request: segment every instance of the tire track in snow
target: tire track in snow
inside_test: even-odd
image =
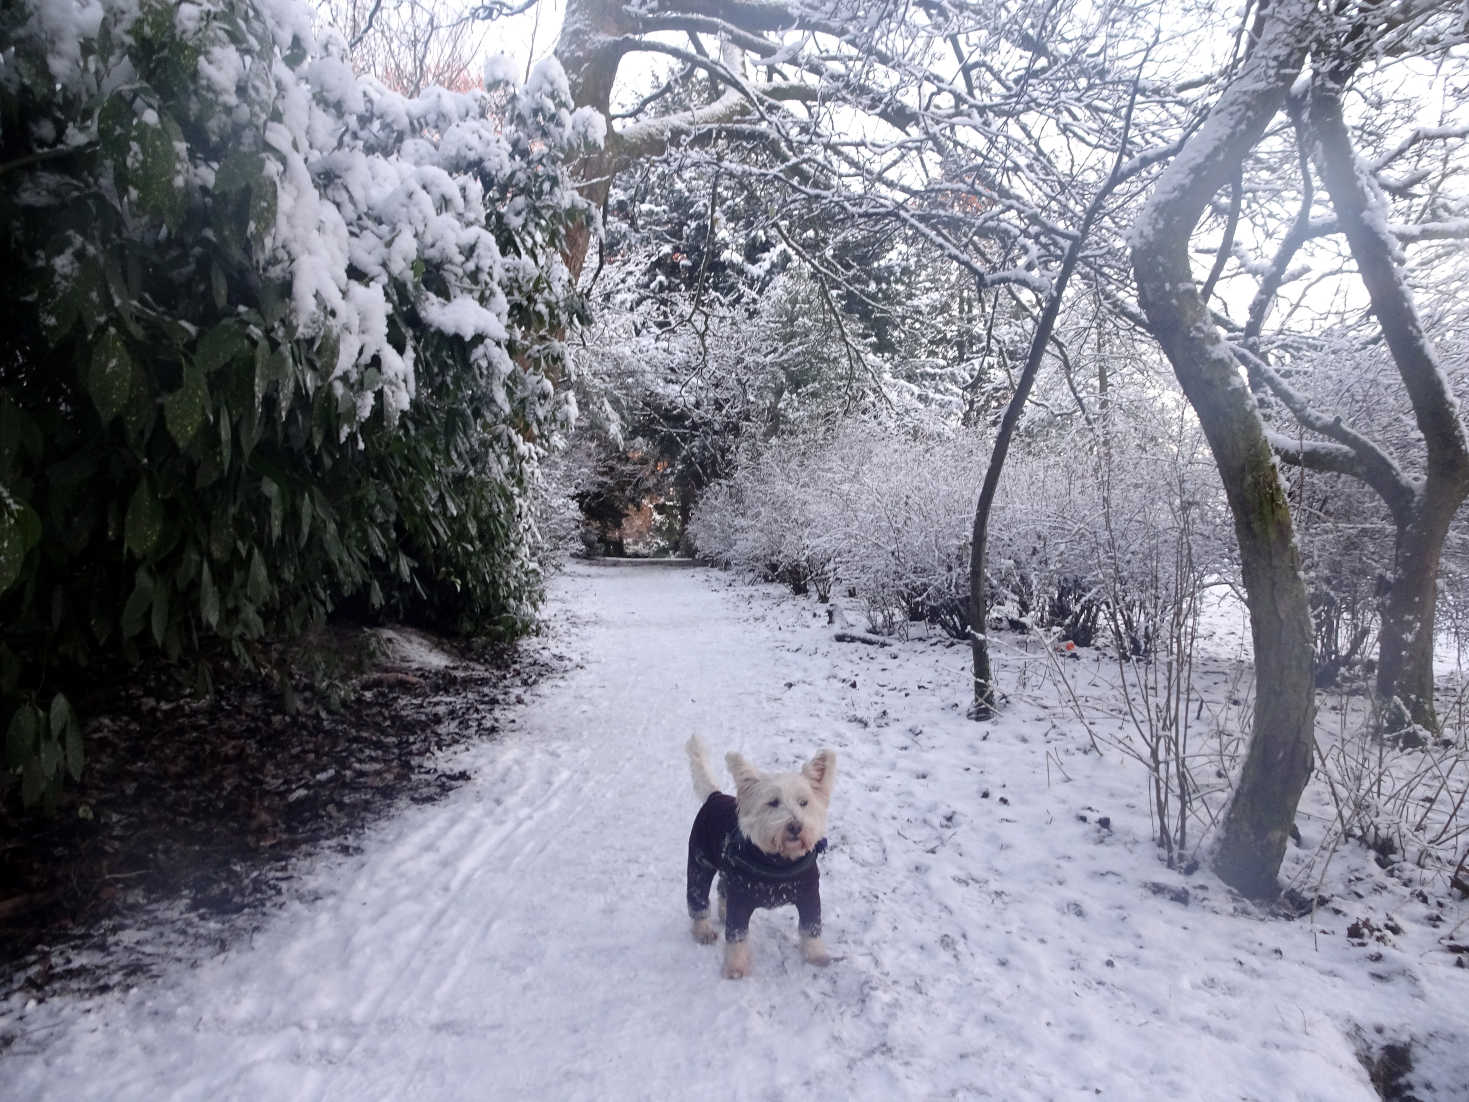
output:
[[[432,1044],[418,1045],[402,1076],[370,1081],[353,1067],[374,1021],[382,1024],[381,1035],[402,1031],[394,1006],[441,1007],[452,1002],[486,967],[516,983],[557,952],[557,938],[574,945],[597,924],[617,890],[594,876],[585,888],[586,907],[525,909],[519,900],[527,883],[566,887],[561,855],[617,846],[630,830],[621,793],[645,791],[654,775],[676,793],[672,818],[665,825],[676,838],[649,848],[658,860],[632,864],[633,891],[657,899],[660,911],[681,929],[681,892],[647,887],[671,855],[680,863],[681,837],[693,806],[681,753],[674,754],[690,724],[700,722],[697,702],[688,712],[659,698],[662,682],[643,679],[640,671],[691,657],[687,648],[664,648],[657,654],[636,645],[640,608],[633,607],[626,638],[587,656],[587,665],[568,678],[532,689],[523,714],[509,724],[496,762],[471,783],[454,832],[418,862],[411,855],[434,830],[435,817],[401,845],[412,863],[448,876],[450,890],[396,968],[375,978],[363,1030],[316,1097],[397,1097],[441,1089],[444,1060]],[[546,698],[579,701],[590,723],[565,725],[565,708],[542,720]],[[644,807],[658,818],[630,828],[633,836],[655,833],[669,809]],[[464,837],[479,839],[445,867],[440,855],[463,845]],[[463,1024],[474,1019],[473,1011],[444,1020]],[[482,1017],[487,1034],[505,1025]]]
[[[365,1037],[367,1024],[385,1019],[396,1029],[392,1015],[384,1013],[395,1006],[422,1004],[424,992],[431,992],[431,1003],[464,972],[469,947],[481,936],[483,916],[465,910],[462,893],[490,867],[496,855],[508,844],[515,846],[549,809],[561,806],[561,791],[573,776],[565,769],[554,770],[548,778],[535,768],[542,763],[532,760],[533,772],[522,777],[506,801],[493,808],[502,813],[508,803],[516,808],[515,818],[508,823],[486,812],[484,802],[475,802],[445,831],[440,816],[431,816],[396,848],[403,856],[386,875],[415,886],[404,889],[404,894],[415,899],[430,891],[439,900],[423,921],[414,924],[416,935],[401,949],[398,961],[384,973],[381,969],[363,996],[367,1009],[357,1017],[360,1027],[350,1049],[340,1057],[344,1073]],[[349,1096],[334,1079],[324,1084],[316,1097],[322,1100]],[[411,873],[431,867],[430,879],[441,883],[420,884]]]

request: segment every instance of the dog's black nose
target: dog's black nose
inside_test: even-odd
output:
[[[802,829],[801,824],[794,822],[789,823],[786,829],[787,834],[793,839],[799,837]]]

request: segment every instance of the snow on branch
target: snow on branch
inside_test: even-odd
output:
[[[1415,128],[1391,148],[1367,164],[1368,170],[1375,174],[1379,174],[1420,143],[1458,139],[1469,137],[1469,125]]]
[[[1423,327],[1402,270],[1401,252],[1386,219],[1387,202],[1374,178],[1355,154],[1343,114],[1340,85],[1320,76],[1312,82],[1308,116],[1314,139],[1314,156],[1393,359],[1413,407],[1415,419],[1434,461],[1445,468],[1463,471],[1469,478],[1469,444],[1453,390],[1440,369],[1433,344]]]
[[[1411,482],[1391,457],[1364,435],[1345,423],[1341,417],[1324,413],[1316,409],[1261,357],[1241,345],[1232,347],[1236,357],[1246,368],[1253,387],[1258,390],[1264,388],[1277,397],[1302,427],[1328,438],[1331,444],[1311,444],[1276,433],[1270,433],[1271,444],[1289,461],[1314,469],[1350,474],[1372,486],[1387,504],[1395,516],[1405,515],[1412,503],[1414,491]]]

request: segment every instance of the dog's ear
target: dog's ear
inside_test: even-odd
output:
[[[829,799],[835,775],[835,752],[828,749],[822,749],[803,767],[802,772],[813,788],[817,792],[825,799]]]
[[[736,783],[737,789],[737,797],[742,794],[751,786],[759,781],[761,774],[741,755],[736,752],[729,752],[726,756],[726,763]]]

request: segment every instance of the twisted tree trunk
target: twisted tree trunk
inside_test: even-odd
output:
[[[1436,351],[1422,324],[1403,276],[1400,252],[1387,227],[1386,199],[1354,153],[1342,111],[1343,85],[1354,64],[1350,57],[1339,69],[1318,72],[1311,83],[1308,117],[1315,163],[1328,192],[1389,351],[1410,400],[1426,452],[1425,477],[1413,481],[1398,473],[1407,505],[1394,513],[1397,534],[1394,569],[1383,611],[1376,693],[1389,730],[1413,723],[1434,731],[1438,725],[1434,706],[1432,657],[1439,561],[1450,524],[1469,491],[1469,445],[1456,399],[1439,367]]]
[[[1256,698],[1252,733],[1244,764],[1211,858],[1212,867],[1229,885],[1252,897],[1272,897],[1297,805],[1312,767],[1314,704],[1312,623],[1287,501],[1259,410],[1237,361],[1213,323],[1189,262],[1189,239],[1211,197],[1227,185],[1280,108],[1306,57],[1314,6],[1304,0],[1282,0],[1264,10],[1253,50],[1204,123],[1161,175],[1132,234],[1132,260],[1142,308],[1201,424],[1219,469],[1234,520],[1252,626],[1256,676]]]

